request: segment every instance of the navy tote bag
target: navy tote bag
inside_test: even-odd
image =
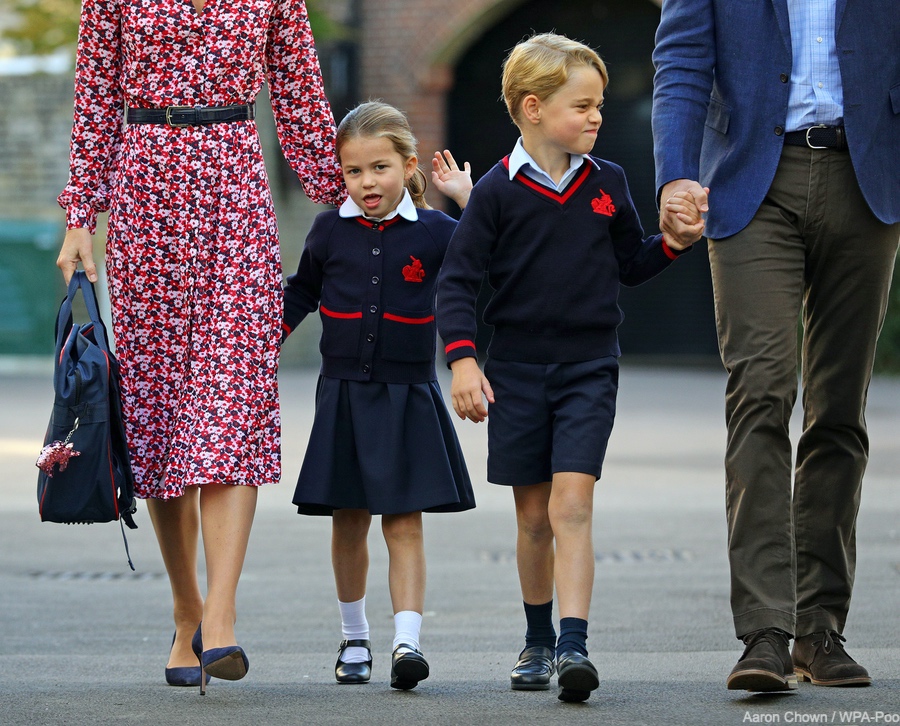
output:
[[[119,521],[132,529],[137,528],[132,515],[136,510],[133,473],[130,464],[122,415],[118,364],[109,347],[107,331],[100,317],[94,288],[83,271],[76,271],[70,281],[66,297],[61,304],[57,320],[54,377],[55,400],[41,455],[37,463],[40,469],[37,494],[41,520],[69,524]],[[83,324],[73,323],[72,302],[80,289],[90,320]]]

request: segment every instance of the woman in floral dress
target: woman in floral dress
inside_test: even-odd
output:
[[[267,83],[283,152],[313,201],[338,203],[344,193],[334,153],[334,120],[326,100],[304,1],[295,0],[183,0],[84,0],[78,44],[70,178],[58,201],[66,210],[67,234],[57,263],[67,282],[80,262],[92,281],[97,279],[91,244],[98,212],[109,211],[106,259],[117,353],[122,368],[124,409],[138,496],[146,498],[172,588],[176,633],[165,673],[172,685],[195,685],[202,680],[190,642],[202,619],[202,665],[210,651],[229,657],[211,664],[208,674],[240,679],[248,666],[243,651],[235,646],[235,595],[255,510],[257,486],[280,480],[280,425],[276,376],[282,309],[282,275],[275,219],[252,106],[263,81]],[[202,598],[197,573],[198,535],[202,530],[208,593]]]

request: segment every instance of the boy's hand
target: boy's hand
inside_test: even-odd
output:
[[[677,187],[678,181],[664,187],[662,194],[663,206],[660,218],[660,229],[663,233],[667,244],[675,250],[685,249],[700,239],[705,228],[705,222],[700,214],[708,210],[707,197],[710,189],[690,186]]]
[[[471,168],[469,162],[464,162],[464,169],[460,170],[450,151],[446,150],[442,152],[436,152],[432,161],[433,168],[432,179],[438,190],[455,201],[460,208],[465,208],[472,187],[471,174]]]
[[[458,416],[463,420],[467,418],[476,423],[483,422],[489,413],[483,402],[482,393],[489,403],[494,403],[494,396],[491,386],[479,367],[474,357],[466,357],[450,363],[453,376],[451,387],[451,397],[454,409]]]

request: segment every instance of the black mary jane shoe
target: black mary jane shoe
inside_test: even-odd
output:
[[[560,689],[558,696],[559,700],[566,702],[581,702],[587,700],[591,692],[599,687],[599,678],[597,670],[588,657],[576,651],[567,651],[558,654],[557,663],[558,682]]]
[[[519,658],[510,674],[511,690],[548,690],[550,686],[550,681],[554,671],[554,650],[544,646],[533,646],[525,648],[520,654]]]
[[[370,641],[366,639],[358,639],[348,640],[344,639],[340,644],[338,657],[335,667],[335,678],[338,683],[347,684],[363,684],[370,682],[371,674],[372,658]],[[362,647],[368,651],[368,660],[363,662],[345,663],[340,659],[347,647]]]
[[[409,690],[415,688],[418,683],[429,676],[429,666],[421,651],[407,644],[399,644],[394,650],[392,656],[391,676],[390,687],[402,690]]]

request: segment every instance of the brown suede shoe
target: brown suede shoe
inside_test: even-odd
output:
[[[845,639],[835,631],[825,631],[806,635],[795,639],[792,654],[794,668],[799,678],[820,686],[870,686],[872,681],[866,669],[854,661],[846,652],[843,645]]]
[[[745,635],[742,640],[746,645],[744,652],[727,679],[727,689],[732,690],[744,690],[756,692],[770,692],[792,690],[798,688],[788,647],[790,635],[777,628],[764,628]]]

